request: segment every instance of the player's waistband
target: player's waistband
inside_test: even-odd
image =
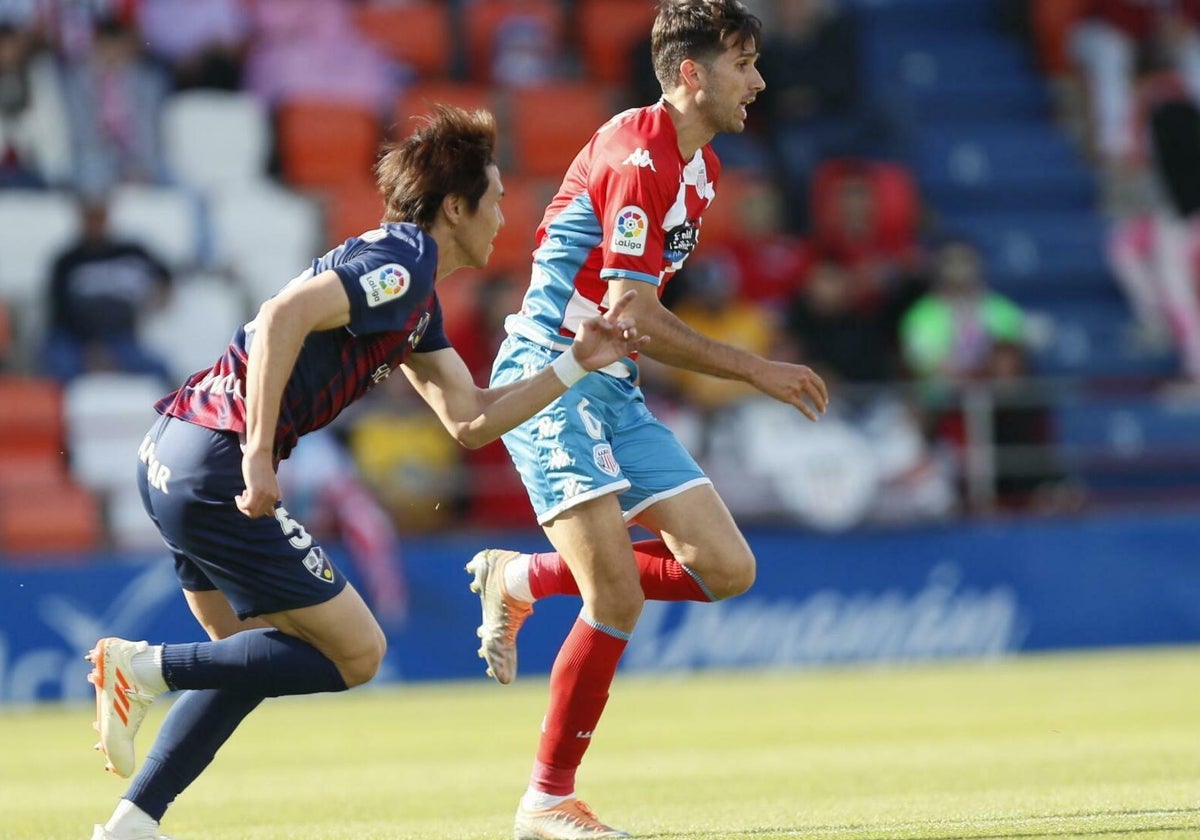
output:
[[[540,328],[533,322],[518,315],[509,315],[505,321],[505,329],[507,333],[559,353],[568,351],[572,343],[566,337],[550,333]],[[636,363],[630,358],[625,358],[595,371],[617,378],[636,380],[639,372]]]

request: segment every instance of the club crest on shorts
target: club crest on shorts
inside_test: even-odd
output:
[[[315,577],[325,583],[333,583],[335,576],[331,562],[321,547],[315,546],[309,552],[303,560],[304,567]]]
[[[606,443],[596,445],[593,449],[594,461],[597,467],[604,473],[615,478],[620,472],[620,467],[616,459],[610,444]]]

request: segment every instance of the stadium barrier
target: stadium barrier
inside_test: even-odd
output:
[[[991,658],[1048,649],[1183,643],[1200,641],[1200,568],[1193,556],[1200,539],[1200,520],[1182,513],[1142,517],[1000,522],[830,536],[782,530],[754,530],[747,534],[761,565],[755,589],[740,598],[717,604],[649,604],[621,666],[628,672],[737,667],[810,667],[833,663],[891,663],[952,657]],[[89,698],[83,652],[103,634],[179,643],[203,638],[179,593],[171,564],[163,557],[119,558],[103,555],[78,566],[0,563],[0,705]],[[405,626],[389,631],[389,654],[379,682],[442,679],[484,679],[482,663],[476,658],[477,598],[468,591],[464,563],[478,548],[497,544],[535,551],[545,546],[539,533],[463,534],[407,539],[405,546],[413,608]],[[578,599],[559,597],[541,601],[520,639],[522,674],[545,674],[578,609]],[[330,552],[354,576],[335,547]]]

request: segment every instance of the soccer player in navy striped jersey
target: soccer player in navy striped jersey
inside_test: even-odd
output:
[[[384,153],[375,169],[386,204],[384,223],[321,256],[260,308],[255,319],[238,330],[221,358],[156,405],[161,416],[140,446],[138,478],[144,504],[170,550],[188,604],[212,642],[155,646],[113,638],[101,639],[91,652],[99,744],[109,770],[124,778],[136,770],[134,737],[153,698],[170,689],[184,692],[171,708],[138,774],[106,824],[95,826],[93,840],[153,840],[168,805],[201,773],[241,721],[266,697],[344,690],[372,679],[385,653],[385,635],[359,595],[308,532],[282,507],[275,469],[305,434],[331,422],[342,410],[399,367],[456,440],[468,447],[482,446],[541,409],[589,371],[619,361],[642,345],[634,323],[622,315],[635,295],[620,298],[605,314],[588,319],[560,364],[505,387],[479,389],[444,333],[435,284],[462,266],[484,267],[502,221],[502,183],[493,159],[496,133],[492,115],[439,106],[423,126]]]

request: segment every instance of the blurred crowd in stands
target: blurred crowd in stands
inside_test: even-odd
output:
[[[1007,511],[1075,511],[1090,498],[1057,429],[1064,377],[1158,384],[1200,381],[1200,222],[1200,0],[746,0],[767,23],[760,63],[767,84],[745,134],[716,139],[725,169],[698,248],[663,299],[703,333],[818,368],[830,383],[832,412],[815,428],[731,383],[642,363],[647,395],[709,469],[738,514],[831,529]],[[506,222],[487,272],[457,275],[439,289],[453,340],[481,383],[527,280],[535,226],[575,152],[613,112],[658,98],[648,50],[655,0],[0,0],[0,553],[154,544],[128,476],[155,398],[216,357],[237,324],[327,247],[376,225],[381,211],[370,171],[379,142],[409,130],[410,118],[435,101],[492,108],[501,120]],[[393,557],[397,531],[534,524],[503,447],[461,452],[396,376],[312,447],[321,454],[284,474],[292,513],[318,531],[347,538],[360,556]],[[1066,163],[1022,167],[1031,137],[1066,137]],[[404,585],[377,562],[366,571],[393,616],[404,615]],[[1068,289],[1080,247],[1106,268],[1096,287]],[[1105,333],[1077,313],[1111,310],[1117,288],[1123,293],[1117,332]],[[1128,368],[1078,362],[1113,351]],[[1063,211],[1042,195],[1059,185]],[[1021,74],[1004,75],[1011,52]]]

